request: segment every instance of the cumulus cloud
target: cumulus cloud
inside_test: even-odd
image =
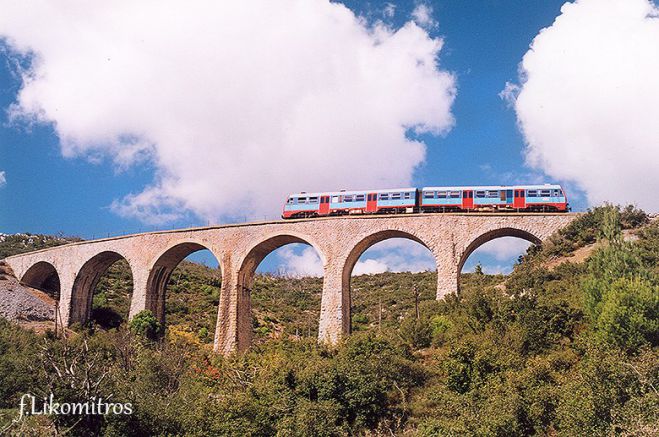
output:
[[[278,271],[282,272],[287,275],[298,277],[318,277],[323,276],[323,268],[322,263],[316,251],[313,247],[304,244],[301,250],[297,250],[297,244],[291,244],[278,249],[277,254],[281,263],[279,267]]]
[[[368,23],[341,4],[323,0],[303,1],[298,0],[233,2],[166,0],[95,2],[0,1],[0,36],[13,55],[31,58],[30,66],[22,71],[22,86],[10,111],[13,120],[53,124],[65,157],[111,158],[120,169],[146,163],[155,170],[155,180],[112,204],[117,213],[152,223],[176,220],[188,210],[205,220],[277,214],[286,195],[291,191],[409,185],[416,167],[425,160],[425,145],[409,133],[443,134],[453,126],[451,107],[456,92],[454,76],[440,68],[438,61],[443,40],[427,35],[421,15],[397,29],[381,23]],[[374,156],[382,157],[376,165],[365,165]]]
[[[519,124],[527,143],[526,156],[529,164],[555,178],[573,182],[587,193],[589,202],[596,204],[606,200],[618,203],[634,202],[642,208],[656,211],[659,207],[659,172],[656,167],[659,160],[659,36],[659,10],[649,0],[580,0],[564,5],[554,23],[536,36],[520,65],[520,84],[508,84],[501,95],[510,101],[516,112]]]
[[[5,171],[0,171],[0,187],[3,187],[5,184],[6,186],[6,176]]]
[[[482,254],[489,255],[498,261],[503,261],[515,259],[520,255],[524,254],[531,244],[530,242],[516,237],[502,237],[490,241],[477,248],[472,254],[472,256],[477,256]]]
[[[412,12],[411,15],[414,21],[420,26],[426,28],[431,28],[436,26],[437,24],[432,15],[433,11],[432,7],[426,4],[422,3],[416,6]]]
[[[354,276],[365,274],[369,274],[382,273],[387,271],[392,272],[413,272],[432,271],[436,270],[436,264],[431,252],[426,248],[420,244],[406,239],[395,238],[380,242],[372,246],[364,252],[354,267],[352,274]]]
[[[395,14],[396,7],[397,6],[391,3],[387,3],[384,7],[382,12],[385,17],[388,18],[393,18]]]
[[[352,275],[374,274],[386,272],[411,272],[434,271],[436,267],[434,259],[430,251],[418,243],[404,239],[389,239],[374,245],[363,253],[353,269]],[[318,277],[323,275],[322,263],[316,251],[310,246],[298,244],[290,244],[277,250],[276,265],[269,266],[276,273],[299,277],[309,276]]]

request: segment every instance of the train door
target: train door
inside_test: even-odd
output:
[[[474,207],[473,192],[472,190],[463,190],[462,195],[462,208],[465,209],[473,209]]]
[[[525,208],[526,207],[525,198],[525,190],[523,189],[515,189],[514,192],[514,198],[513,207],[519,209]]]
[[[329,196],[321,196],[320,199],[319,215],[328,215],[329,213],[329,208],[330,204],[329,200]]]
[[[367,203],[366,212],[371,213],[375,213],[377,210],[377,193],[369,193],[367,196]]]

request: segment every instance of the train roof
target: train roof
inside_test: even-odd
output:
[[[544,184],[540,185],[510,185],[506,186],[502,185],[490,186],[435,186],[421,187],[422,190],[444,191],[448,191],[455,190],[453,191],[470,190],[498,190],[521,189],[533,190],[550,189],[559,189],[562,187],[557,184]]]
[[[405,192],[414,191],[418,188],[412,187],[408,187],[406,188],[397,188],[374,190],[353,190],[349,191],[345,190],[344,191],[322,192],[306,192],[292,193],[287,197],[297,197],[301,196],[306,197],[313,197],[329,195],[329,196],[338,195],[364,194],[373,193],[378,193]]]
[[[548,189],[561,189],[561,186],[557,184],[542,184],[540,185],[506,185],[478,186],[432,186],[422,187],[421,190],[446,191],[479,190],[498,190],[521,189],[533,190]],[[292,193],[287,197],[313,197],[324,196],[361,194],[376,193],[390,193],[415,191],[417,187],[406,187],[404,188],[397,188],[373,190],[351,190],[316,192],[302,192]]]

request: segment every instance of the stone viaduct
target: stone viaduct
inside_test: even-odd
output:
[[[319,340],[334,343],[350,332],[350,279],[353,268],[362,253],[372,245],[389,238],[406,238],[417,242],[428,248],[435,257],[437,268],[437,299],[458,291],[459,273],[470,254],[481,245],[493,239],[506,236],[518,237],[537,244],[574,219],[576,214],[463,213],[459,214],[426,214],[379,216],[354,216],[227,225],[139,234],[75,243],[6,258],[16,275],[24,284],[59,294],[59,308],[63,324],[84,322],[89,318],[95,286],[108,267],[122,258],[128,262],[133,276],[133,288],[130,317],[148,308],[164,323],[166,286],[173,270],[188,254],[207,248],[219,262],[222,280],[214,347],[217,352],[226,354],[247,349],[252,339],[250,293],[257,265],[273,250],[290,243],[304,243],[313,246],[322,260],[324,272],[319,328]]]

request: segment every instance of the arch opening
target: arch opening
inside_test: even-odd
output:
[[[253,247],[243,261],[238,276],[239,314],[244,315],[239,321],[239,349],[244,349],[253,341],[260,343],[276,338],[285,338],[299,339],[308,337],[317,338],[323,280],[323,262],[322,255],[312,243],[303,237],[291,235],[280,235],[265,240]]]
[[[79,323],[84,324],[91,322],[94,326],[103,329],[116,328],[128,320],[131,298],[133,290],[133,274],[130,264],[121,254],[111,251],[106,251],[98,254],[87,261],[80,269],[75,279],[72,291],[69,324]]]
[[[506,275],[510,273],[519,260],[531,247],[541,245],[540,239],[527,231],[513,228],[504,228],[487,232],[474,239],[465,249],[462,254],[458,266],[458,288],[462,281],[469,280],[471,274],[484,275]]]
[[[389,328],[398,328],[404,319],[415,319],[420,316],[428,301],[434,302],[437,288],[437,262],[430,249],[420,238],[403,231],[383,231],[369,236],[359,242],[351,252],[344,267],[342,280],[345,293],[350,293],[350,331]]]
[[[29,268],[25,273],[21,279],[21,283],[25,285],[43,292],[56,301],[59,301],[61,289],[60,279],[56,269],[52,264],[41,260]]]
[[[183,242],[170,248],[160,255],[150,270],[147,282],[146,309],[151,311],[162,324],[175,325],[180,329],[197,335],[201,342],[212,343],[216,320],[222,279],[217,257],[204,245],[194,242]]]

